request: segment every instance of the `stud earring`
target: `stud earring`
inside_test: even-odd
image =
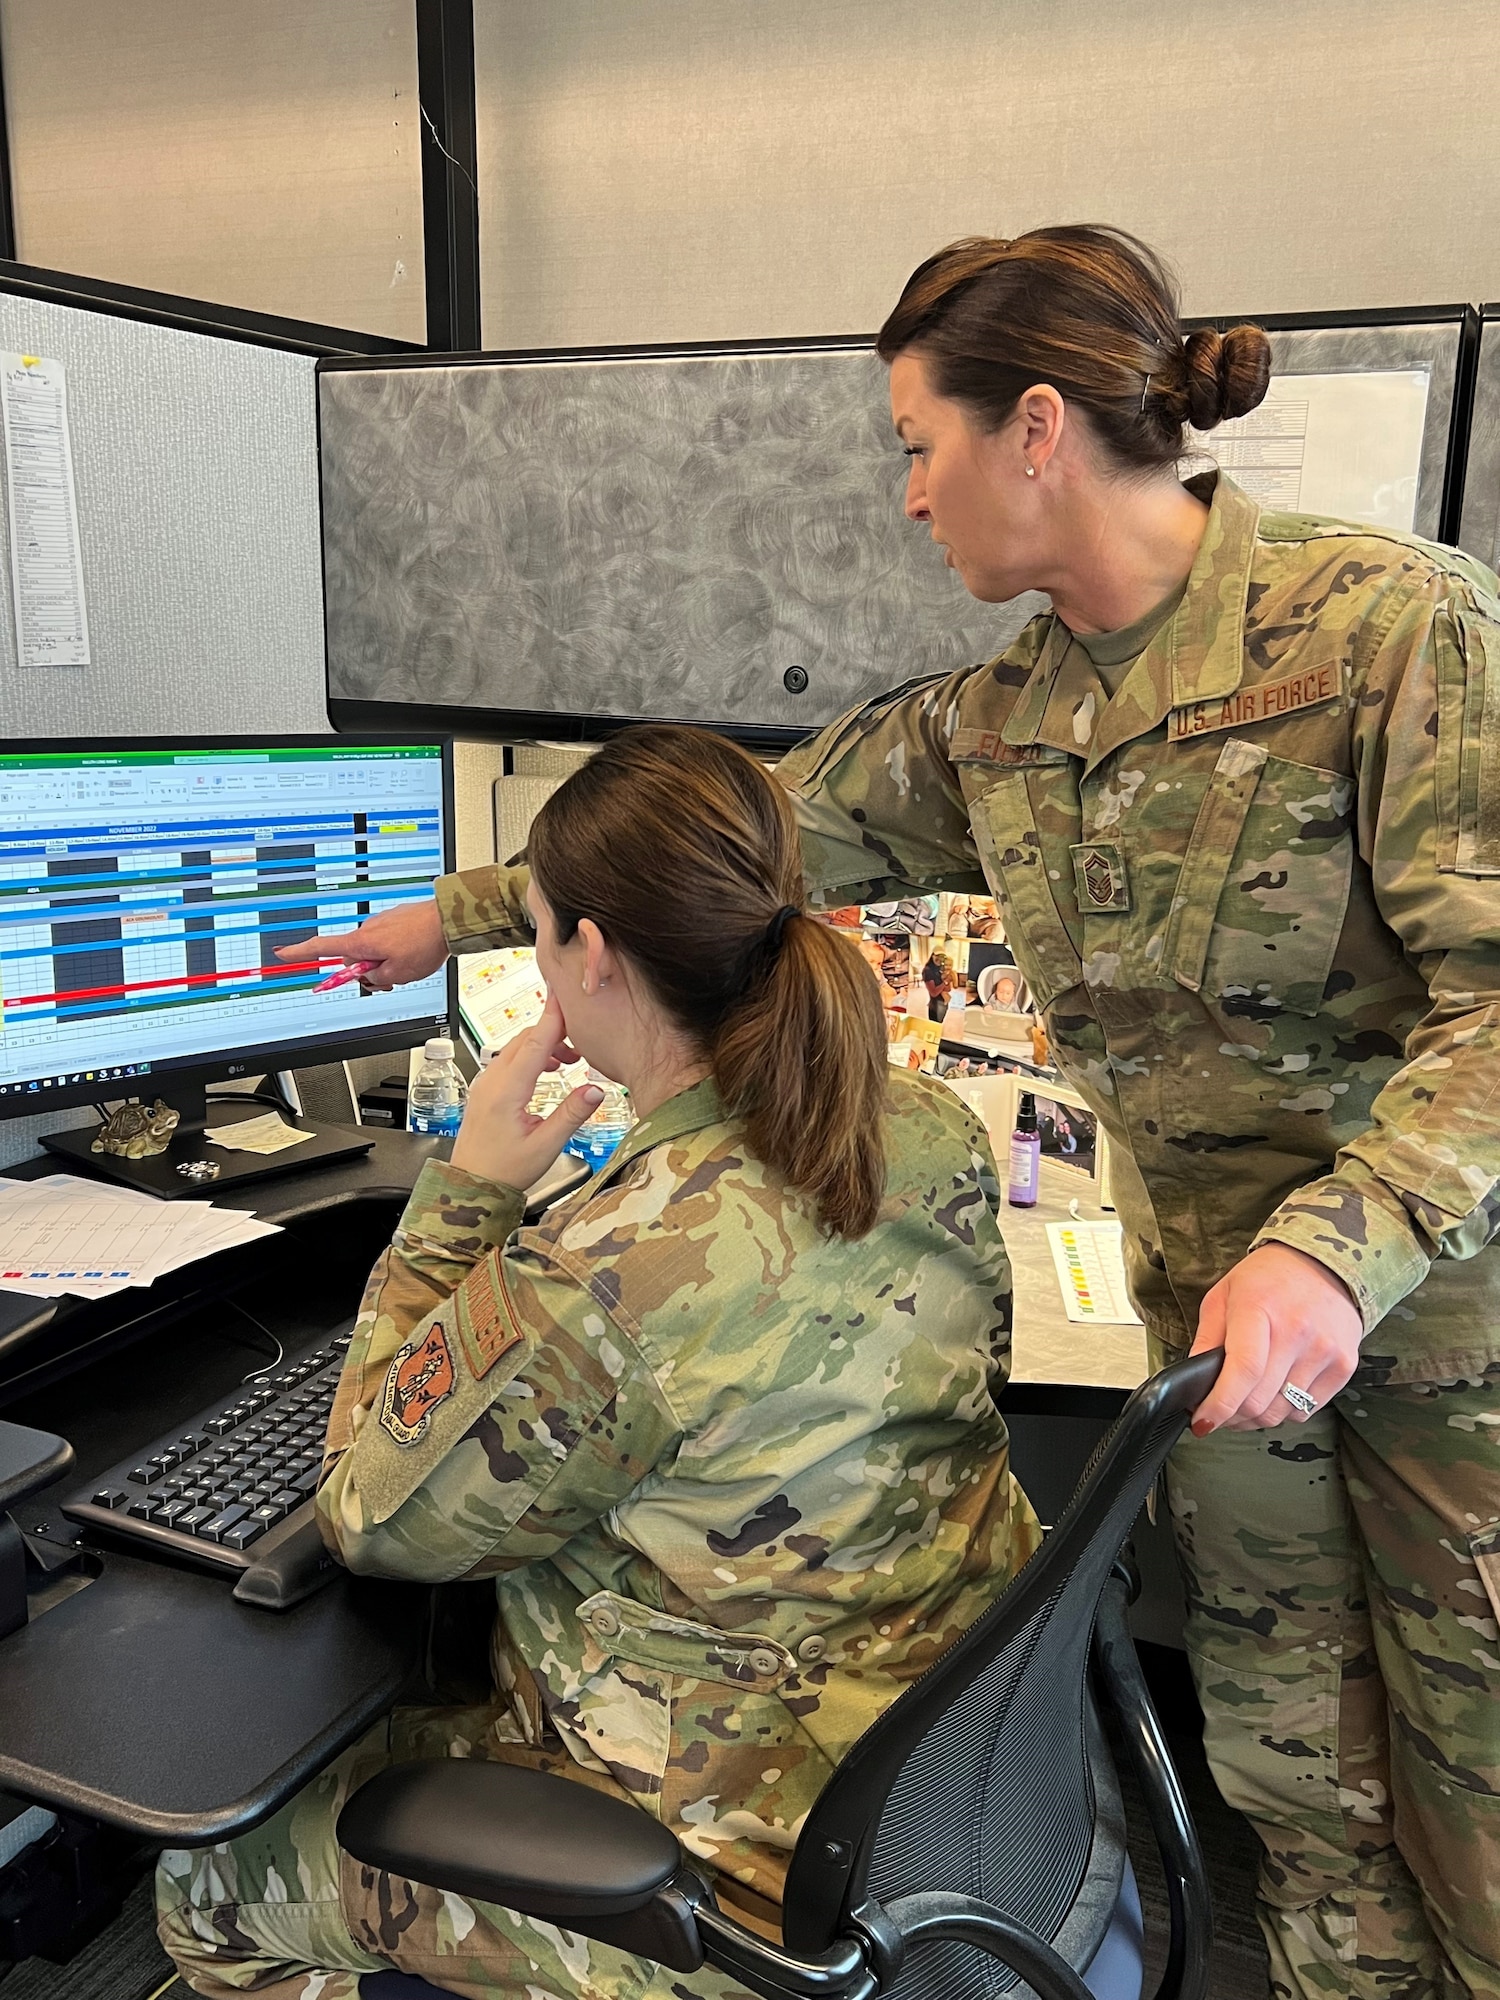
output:
[[[1025,469],[1027,477],[1032,478],[1036,477],[1036,467],[1028,462]]]

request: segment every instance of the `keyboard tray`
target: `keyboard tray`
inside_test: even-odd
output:
[[[64,1499],[61,1510],[72,1520],[147,1550],[171,1554],[230,1573],[242,1573],[309,1519],[321,1467],[325,1431],[350,1334],[346,1329],[243,1384],[176,1431],[165,1434]]]

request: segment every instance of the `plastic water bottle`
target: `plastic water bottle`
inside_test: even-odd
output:
[[[426,1042],[420,1066],[410,1089],[407,1126],[410,1132],[437,1137],[453,1137],[459,1132],[466,1096],[466,1083],[454,1060],[454,1043],[446,1037],[435,1037]]]
[[[633,1123],[627,1091],[590,1067],[587,1080],[604,1091],[602,1101],[566,1143],[565,1150],[582,1160],[595,1172],[607,1165]]]

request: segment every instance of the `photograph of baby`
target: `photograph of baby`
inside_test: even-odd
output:
[[[968,1004],[1006,1012],[1019,1011],[1028,1004],[1026,990],[1010,949],[1006,943],[972,940],[968,944],[965,977]]]

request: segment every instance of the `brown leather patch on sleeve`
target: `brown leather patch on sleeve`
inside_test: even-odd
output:
[[[1168,716],[1168,741],[1179,742],[1204,734],[1278,718],[1332,700],[1342,692],[1341,668],[1337,662],[1327,662],[1275,680],[1237,690],[1226,696],[1173,709]]]
[[[472,1268],[456,1294],[456,1323],[458,1336],[473,1375],[480,1380],[525,1336],[506,1288],[499,1255],[491,1253]]]

